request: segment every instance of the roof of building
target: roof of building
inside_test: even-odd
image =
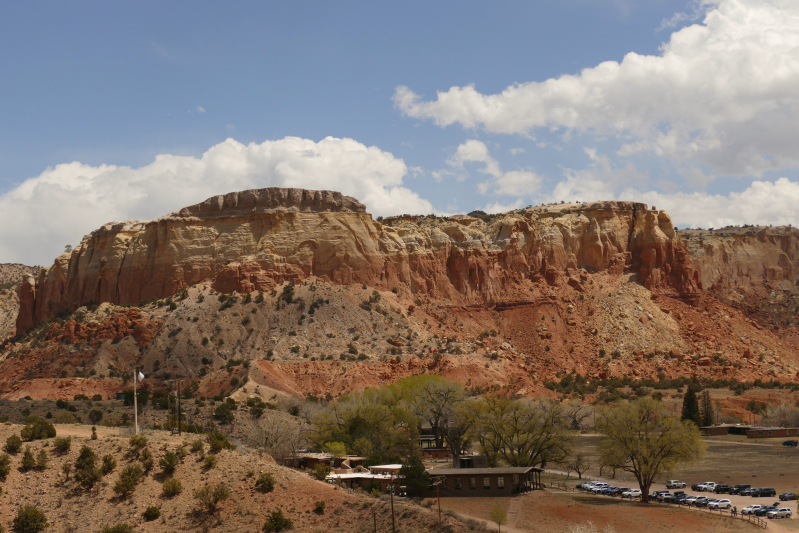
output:
[[[501,474],[522,474],[532,472],[543,472],[543,469],[530,466],[528,467],[506,467],[484,468],[467,468],[463,469],[447,468],[434,468],[427,471],[430,475],[450,475],[461,474],[465,476],[472,475]]]
[[[370,469],[375,470],[375,469],[380,470],[397,470],[401,469],[402,465],[403,464],[387,464],[385,465],[374,465],[369,467]]]

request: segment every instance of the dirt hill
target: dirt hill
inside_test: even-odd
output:
[[[124,523],[134,527],[137,532],[205,531],[210,532],[259,532],[272,511],[280,510],[294,523],[294,531],[311,533],[324,532],[352,532],[356,523],[365,532],[376,520],[380,530],[389,530],[391,522],[391,507],[385,497],[379,499],[341,489],[313,479],[304,473],[277,465],[270,457],[242,447],[211,454],[208,443],[202,444],[204,452],[192,452],[192,443],[201,437],[189,434],[181,438],[158,431],[146,435],[154,466],[142,478],[129,497],[120,497],[113,491],[120,473],[128,465],[143,464],[142,452],[131,449],[128,437],[119,436],[117,429],[98,427],[98,440],[91,440],[89,426],[57,425],[58,436],[72,436],[71,450],[62,454],[55,451],[53,438],[27,444],[36,458],[43,449],[50,459],[45,469],[21,470],[22,452],[11,457],[11,471],[4,484],[5,489],[0,499],[0,521],[8,531],[19,506],[32,503],[43,511],[53,531],[75,531],[98,533],[104,527]],[[116,462],[116,467],[91,488],[81,486],[75,479],[75,463],[83,446],[89,446],[97,457],[97,466],[101,467],[103,457],[110,454]],[[401,531],[413,533],[431,530],[432,526],[438,527],[437,515],[420,505],[397,499],[394,511]],[[195,491],[220,484],[227,486],[231,492],[230,497],[221,503],[218,513],[206,513],[193,496]],[[483,530],[476,522],[462,522],[452,516],[444,516],[444,529],[452,533]],[[164,473],[159,461],[168,452],[177,452],[182,446],[186,454],[171,476]],[[163,496],[163,482],[170,477],[179,480],[184,488],[177,496]],[[257,489],[255,483],[259,476],[268,473],[275,479],[275,490],[265,493]],[[19,434],[20,426],[4,425],[0,427],[0,439],[4,442],[10,434]],[[159,507],[161,517],[150,522],[142,515],[148,507]],[[212,455],[217,458],[214,467],[206,467],[202,457]],[[314,512],[319,501],[325,503],[323,513]],[[63,471],[64,464],[73,467],[68,479]]]

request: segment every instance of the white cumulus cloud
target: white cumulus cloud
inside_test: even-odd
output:
[[[0,262],[16,262],[49,265],[66,244],[76,245],[83,235],[110,221],[156,218],[214,195],[245,189],[269,187],[295,187],[311,189],[336,190],[359,199],[375,215],[410,213],[425,214],[434,212],[432,204],[402,184],[408,169],[403,161],[376,147],[368,147],[354,140],[329,137],[317,142],[302,138],[288,137],[283,139],[248,145],[229,139],[212,147],[199,158],[166,154],[158,155],[151,164],[138,168],[109,165],[92,166],[75,162],[57,165],[0,196],[0,226],[5,229],[0,235]]]
[[[700,3],[709,9],[701,24],[694,24],[673,33],[657,55],[641,55],[630,51],[621,62],[607,61],[574,75],[512,85],[499,94],[482,94],[473,86],[455,87],[439,92],[434,100],[426,101],[406,86],[396,88],[393,102],[406,116],[431,119],[442,126],[458,123],[467,128],[481,128],[494,133],[533,135],[537,129],[558,129],[601,135],[614,135],[624,142],[620,156],[646,152],[669,158],[676,162],[709,166],[719,175],[761,175],[765,170],[791,167],[799,164],[796,140],[799,136],[799,25],[799,3],[795,0],[722,0]]]
[[[499,164],[490,154],[488,148],[483,142],[472,139],[458,146],[455,154],[447,162],[451,167],[462,168],[465,163],[481,162],[486,166],[479,172],[492,176],[490,180],[479,184],[478,189],[482,195],[490,191],[497,195],[520,196],[532,194],[538,190],[542,180],[540,176],[533,172],[526,170],[519,170],[503,172]]]

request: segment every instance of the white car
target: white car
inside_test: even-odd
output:
[[[792,514],[791,510],[788,508],[780,508],[778,509],[767,512],[766,516],[771,519],[780,518],[791,518]]]
[[[721,499],[708,504],[708,509],[730,509],[732,505],[730,499]]]
[[[605,488],[608,487],[608,483],[597,483],[590,488],[589,491],[593,493],[598,493]]]
[[[622,498],[629,498],[631,499],[636,498],[640,498],[642,494],[641,490],[639,489],[633,489],[622,493]]]
[[[683,500],[683,504],[689,505],[693,505],[693,504],[698,497],[699,499],[699,496],[689,496]]]
[[[699,485],[698,488],[701,491],[709,492],[713,492],[715,488],[716,484],[715,482],[706,482]]]
[[[754,504],[743,508],[741,511],[742,516],[743,515],[747,515],[754,514],[756,510],[757,510],[763,507],[763,506],[758,504]]]

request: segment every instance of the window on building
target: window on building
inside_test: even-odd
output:
[[[486,489],[490,489],[490,478],[488,477],[484,477],[483,480],[483,488]]]
[[[772,436],[772,431],[770,431],[768,432],[769,436]]]
[[[476,478],[470,478],[470,482],[469,485],[470,489],[476,489]]]
[[[504,478],[505,477],[501,476],[497,478],[497,488],[500,489],[504,489]]]
[[[455,490],[461,490],[461,478],[454,478],[454,486]]]
[[[759,436],[763,436],[763,432],[761,431],[759,431]]]
[[[519,483],[519,474],[513,474],[513,481],[514,485],[518,485]]]

